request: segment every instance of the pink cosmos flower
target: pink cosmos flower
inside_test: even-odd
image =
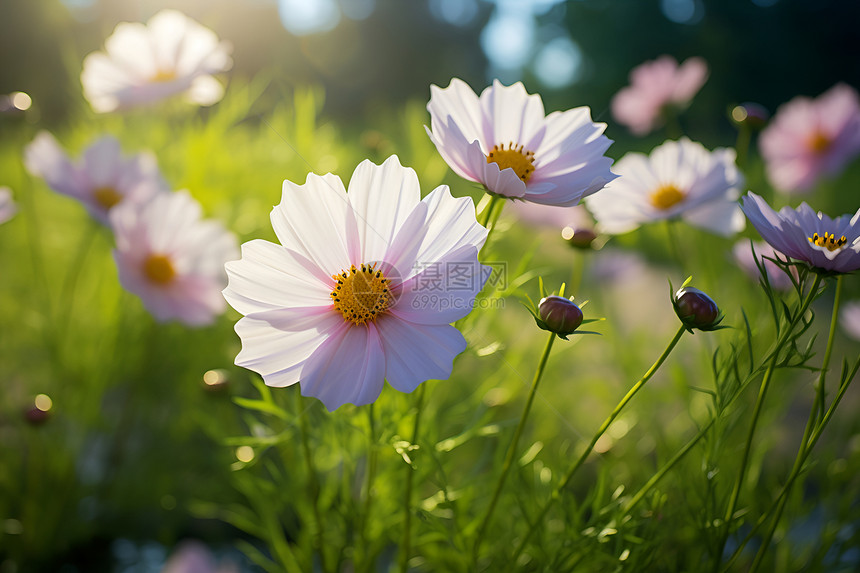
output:
[[[661,220],[679,218],[690,224],[727,237],[743,229],[745,221],[736,201],[743,178],[735,166],[735,150],[720,148],[710,152],[700,144],[683,137],[680,141],[667,141],[654,149],[649,157],[639,153],[629,153],[616,163],[615,168],[620,177],[611,183],[600,193],[586,199],[586,205],[597,221],[599,230],[612,234],[621,234],[632,230],[645,223]]]
[[[227,261],[238,258],[238,240],[218,222],[201,220],[201,206],[185,191],[159,194],[144,206],[124,203],[110,212],[110,222],[115,233],[116,247],[113,252],[118,269],[120,282],[124,288],[140,297],[147,310],[159,321],[177,320],[191,326],[209,325],[226,307],[220,292],[226,284],[224,265]]]
[[[856,91],[845,84],[838,84],[817,98],[797,97],[779,108],[771,123],[760,135],[759,144],[769,178],[775,187],[787,193],[797,193],[809,191],[821,177],[835,175],[860,153],[860,100]]]
[[[239,569],[233,564],[224,562],[219,564],[211,551],[203,544],[198,541],[183,541],[173,552],[161,570],[161,573],[239,573]]]
[[[689,58],[680,65],[672,56],[664,55],[655,60],[646,62],[633,69],[630,73],[630,85],[620,90],[613,98],[611,104],[612,114],[618,122],[629,127],[634,134],[645,135],[662,125],[666,108],[670,106],[681,110],[687,107],[694,96],[704,84],[708,75],[708,67],[703,59],[696,57]]]
[[[764,266],[770,284],[774,289],[785,291],[792,288],[792,282],[790,278],[784,271],[768,258],[786,260],[786,256],[766,243],[761,241],[754,242],[751,250],[749,239],[736,242],[732,250],[734,259],[741,269],[751,278],[756,281],[761,278],[761,274],[756,263],[756,258]]]
[[[424,127],[446,163],[461,177],[482,184],[489,193],[548,205],[573,206],[583,197],[595,193],[616,176],[610,171],[612,160],[603,155],[612,142],[603,133],[607,124],[592,123],[589,107],[581,107],[545,116],[541,97],[527,94],[522,82],[505,87],[497,80],[478,97],[465,82],[455,78],[446,89],[431,85],[431,98],[427,108],[430,113],[432,131]]]
[[[759,195],[749,192],[742,199],[742,209],[764,240],[777,250],[792,258],[807,264],[815,270],[830,273],[849,273],[860,269],[860,209],[852,216],[846,215],[833,219],[819,212],[814,212],[804,201],[796,210],[784,206],[777,214]]]
[[[11,191],[8,187],[0,186],[0,223],[4,223],[13,217],[17,211],[17,206],[12,198]]]
[[[85,96],[96,112],[110,112],[152,103],[177,94],[184,94],[187,101],[200,105],[212,105],[223,97],[223,86],[211,75],[228,70],[232,66],[231,45],[220,41],[214,32],[175,10],[162,10],[150,19],[147,24],[123,22],[117,25],[113,33],[105,42],[105,52],[94,52],[84,59],[81,80]]]
[[[401,392],[412,392],[423,380],[449,378],[454,357],[466,348],[466,340],[451,323],[468,314],[490,271],[478,263],[477,254],[488,232],[477,223],[471,198],[453,198],[446,185],[438,187],[421,200],[417,175],[393,156],[379,166],[365,160],[355,170],[347,193],[339,176],[310,174],[303,186],[285,180],[281,203],[272,210],[271,220],[280,245],[257,239],[242,245],[242,260],[227,263],[229,282],[223,296],[242,315],[235,328],[243,343],[236,364],[260,373],[267,385],[279,387],[300,383],[302,394],[317,397],[331,411],[346,403],[361,405],[376,401],[386,381]]]
[[[854,300],[843,304],[839,314],[839,322],[846,333],[855,340],[860,341],[860,300]]]
[[[161,177],[155,158],[151,153],[140,153],[131,157],[123,157],[119,143],[113,136],[103,136],[88,147],[79,162],[73,163],[50,133],[43,131],[25,149],[24,163],[31,174],[42,177],[51,188],[57,192],[79,200],[91,215],[101,222],[107,225],[108,212],[116,205],[127,202],[143,204],[155,194],[167,190],[167,185]]]

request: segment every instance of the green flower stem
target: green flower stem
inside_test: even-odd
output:
[[[411,527],[412,505],[412,493],[415,469],[411,464],[407,464],[407,472],[404,496],[404,530],[400,554],[400,570],[404,573],[408,570],[408,565],[411,549]],[[411,441],[412,444],[416,444],[418,439],[424,395],[425,383],[419,386],[416,402],[416,410]]]
[[[359,531],[360,547],[356,561],[360,564],[364,563],[366,571],[374,569],[369,561],[371,554],[367,539],[367,525],[370,521],[370,515],[373,497],[373,484],[376,472],[378,456],[375,425],[374,404],[370,403],[367,409],[368,417],[368,443],[367,466],[363,507],[360,517]]]
[[[492,213],[495,209],[498,203],[502,201],[501,197],[497,195],[491,195],[489,203],[481,214],[480,220],[478,221],[482,226],[487,227],[491,218]]]
[[[681,325],[669,344],[660,356],[638,382],[633,386],[616,406],[605,420],[575,463],[571,467],[553,491],[549,500],[540,511],[537,517],[531,523],[529,529],[517,548],[510,563],[515,564],[527,543],[554,503],[561,498],[562,493],[578,470],[582,466],[593,450],[596,444],[624,408],[655,373],[665,361],[677,344],[686,330],[685,326]]]
[[[767,520],[785,501],[795,480],[800,476],[803,470],[803,466],[834,414],[836,409],[847,391],[860,365],[860,360],[858,360],[840,388],[821,422],[810,434],[808,444],[799,455],[800,463],[796,462],[785,484],[767,512],[762,515],[738,547],[723,569],[725,571],[729,570],[748,542],[753,538],[760,528]]]
[[[779,522],[789,496],[793,484],[799,475],[804,463],[814,446],[823,427],[829,422],[830,417],[848,384],[842,384],[839,395],[829,410],[825,412],[825,380],[832,352],[841,298],[843,275],[838,275],[836,283],[836,288],[830,326],[826,348],[817,384],[816,400],[812,407],[799,451],[787,481],[780,496],[770,528],[764,537],[762,543],[749,572],[754,573],[760,567]],[[812,435],[816,435],[815,440],[812,440]]]
[[[545,368],[546,363],[551,351],[556,336],[555,332],[550,334],[538,365],[522,414],[506,454],[501,473],[493,494],[489,507],[478,529],[473,548],[473,570],[475,570],[479,554],[480,547],[504,485],[507,476],[513,463],[516,453],[519,440],[525,425],[527,417],[536,394],[537,388]]]
[[[62,339],[68,326],[74,303],[77,282],[84,264],[84,262],[94,239],[99,229],[99,225],[90,219],[77,247],[71,266],[68,269],[62,287],[60,300],[63,301],[62,314],[59,318],[57,326],[58,337]]]
[[[309,439],[310,432],[307,417],[307,409],[301,396],[297,396],[297,400],[303,455],[305,459],[306,470],[308,474],[307,483],[309,497],[312,505],[314,520],[314,529],[313,536],[315,545],[321,556],[321,566],[324,573],[329,571],[327,556],[324,539],[324,527],[321,513],[319,507],[319,497],[320,487],[316,470],[313,462]]]
[[[738,475],[732,490],[724,518],[724,523],[717,547],[718,551],[715,556],[713,572],[719,572],[721,565],[723,552],[729,533],[732,519],[736,509],[750,456],[755,431],[763,406],[764,401],[778,361],[780,350],[791,334],[797,321],[804,315],[815,296],[822,279],[821,275],[816,275],[813,285],[797,313],[794,320],[783,332],[777,341],[776,348],[770,359],[767,369],[763,377],[753,412],[752,419],[745,444]]]

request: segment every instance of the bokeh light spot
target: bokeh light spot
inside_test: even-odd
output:
[[[31,107],[32,103],[32,99],[27,93],[23,92],[14,92],[10,94],[12,105],[16,108],[21,111],[26,111]]]
[[[236,449],[236,457],[240,462],[247,463],[251,462],[255,458],[255,453],[253,449],[249,446],[241,446]]]
[[[47,412],[51,409],[53,404],[52,399],[48,395],[44,394],[38,394],[34,400],[34,404],[37,409],[43,412]]]
[[[553,39],[540,49],[534,63],[535,72],[540,82],[548,88],[557,89],[566,87],[576,82],[581,75],[582,53],[578,45],[568,37],[563,36]]]
[[[286,30],[295,35],[300,36],[329,31],[336,27],[340,19],[340,10],[334,0],[278,0],[279,13],[282,24]]]

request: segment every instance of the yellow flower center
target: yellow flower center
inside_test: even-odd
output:
[[[809,149],[814,153],[819,154],[826,152],[831,146],[832,142],[828,136],[817,130],[809,139],[808,142]]]
[[[372,322],[391,305],[390,279],[386,278],[381,270],[376,269],[376,264],[363,264],[358,269],[353,265],[347,270],[331,277],[338,282],[330,295],[333,301],[335,309],[341,312],[345,320],[349,321],[356,325]]]
[[[650,199],[653,206],[661,210],[667,210],[683,200],[684,200],[686,194],[672,184],[667,184],[660,187],[650,195]]]
[[[159,69],[150,79],[150,81],[155,83],[168,82],[174,80],[177,76],[175,70],[169,70]]]
[[[814,245],[826,248],[832,252],[840,249],[847,244],[847,238],[843,234],[838,240],[834,234],[825,232],[823,238],[817,232],[807,239]]]
[[[176,275],[176,272],[171,261],[167,256],[159,254],[150,254],[145,261],[143,270],[146,277],[152,282],[162,286],[170,283]]]
[[[93,196],[97,203],[103,207],[106,211],[110,209],[121,201],[123,197],[117,190],[111,187],[101,187],[93,190]]]
[[[487,156],[487,163],[495,163],[499,166],[500,170],[507,168],[512,168],[520,179],[526,183],[534,171],[534,153],[530,151],[525,151],[522,145],[517,146],[513,142],[509,142],[507,150],[505,144],[495,145],[492,150]]]

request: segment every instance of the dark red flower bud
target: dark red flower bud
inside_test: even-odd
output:
[[[570,300],[559,296],[554,295],[543,298],[538,305],[539,314],[547,329],[563,337],[572,333],[583,323],[583,314],[579,307]]]
[[[700,290],[693,287],[682,287],[673,295],[673,306],[678,317],[688,329],[696,329],[707,331],[716,329],[723,317],[716,303],[706,294]]]

